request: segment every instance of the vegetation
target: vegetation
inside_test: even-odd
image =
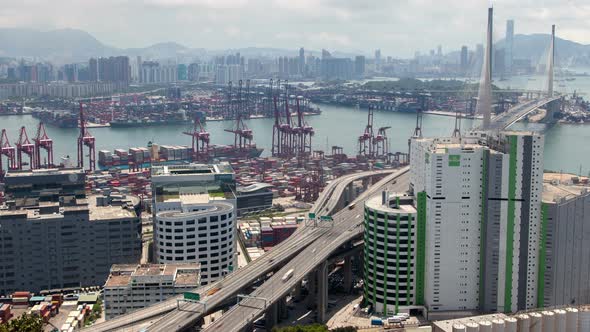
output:
[[[479,83],[468,83],[458,80],[422,80],[411,78],[402,78],[397,81],[369,81],[363,85],[363,89],[385,91],[430,91],[434,90],[439,91],[477,91],[479,87]],[[492,86],[493,90],[498,90],[497,86]]]
[[[326,332],[330,331],[335,332],[355,332],[358,330],[354,327],[341,327],[330,330],[325,325],[315,324],[310,325],[305,325],[291,326],[280,328],[274,327],[271,332]]]
[[[43,322],[42,318],[37,315],[32,315],[24,314],[17,318],[9,320],[6,324],[0,325],[0,332],[39,332],[43,331]]]
[[[97,319],[101,317],[102,311],[102,300],[99,298],[92,308],[92,311],[87,318],[85,322],[86,326],[90,325],[96,321]]]
[[[209,190],[208,193],[210,197],[221,197],[221,198],[225,197],[225,193],[220,189],[216,189],[214,190]]]

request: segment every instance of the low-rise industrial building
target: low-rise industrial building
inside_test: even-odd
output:
[[[273,185],[266,183],[255,183],[247,186],[238,186],[236,191],[237,193],[237,206],[238,214],[241,215],[247,213],[265,210],[271,208],[273,204],[273,193],[271,189]]]
[[[155,303],[163,301],[171,297],[193,289],[200,286],[200,263],[185,263],[183,264],[157,264],[135,265],[114,265],[104,287],[104,295],[105,315],[107,320],[122,314],[130,313],[135,310],[143,308]]]

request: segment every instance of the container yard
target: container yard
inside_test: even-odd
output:
[[[90,317],[93,312],[93,306],[98,300],[98,293],[93,292],[85,294],[72,293],[64,296],[64,293],[51,293],[44,291],[39,294],[35,294],[25,291],[19,291],[11,294],[7,297],[0,298],[0,324],[7,323],[12,319],[17,318],[24,314],[32,315],[36,315],[42,318],[44,322],[59,329],[60,332],[69,332],[76,331],[85,326],[89,319],[95,319],[99,317]]]
[[[240,236],[249,253],[252,248],[259,248],[267,251],[285,240],[296,231],[299,224],[304,221],[304,216],[288,216],[286,217],[261,217],[255,220],[249,220],[241,222],[239,225]],[[256,250],[251,251],[256,253]]]

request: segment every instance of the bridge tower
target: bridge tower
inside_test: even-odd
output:
[[[555,25],[552,25],[552,29],[551,40],[549,51],[548,68],[548,97],[552,97],[553,95],[554,66],[554,57],[555,49],[554,51],[555,39]]]
[[[493,46],[492,42],[493,24],[493,9],[491,6],[488,11],[487,38],[481,77],[478,94],[478,102],[476,108],[476,114],[483,114],[483,129],[485,130],[489,129],[491,120],[492,96],[492,89],[491,85],[492,77],[492,62]]]
[[[554,97],[554,66],[555,44],[555,25],[552,25],[551,41],[550,43],[547,68],[548,68],[548,79],[547,94],[549,98]],[[555,120],[555,114],[560,111],[562,100],[555,100],[547,103],[547,113],[545,117],[544,121],[550,123]]]

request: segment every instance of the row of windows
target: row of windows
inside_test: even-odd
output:
[[[207,224],[209,220],[209,222],[213,222],[224,221],[233,217],[231,212],[228,214],[223,214],[219,216],[215,216],[204,217],[197,219],[188,220],[182,221],[164,221],[160,220],[159,225],[174,226],[195,225],[196,221],[199,224]],[[211,227],[215,226],[216,229],[218,225],[211,225]],[[221,227],[223,227],[227,224],[221,224]],[[229,223],[231,226],[231,221]]]

